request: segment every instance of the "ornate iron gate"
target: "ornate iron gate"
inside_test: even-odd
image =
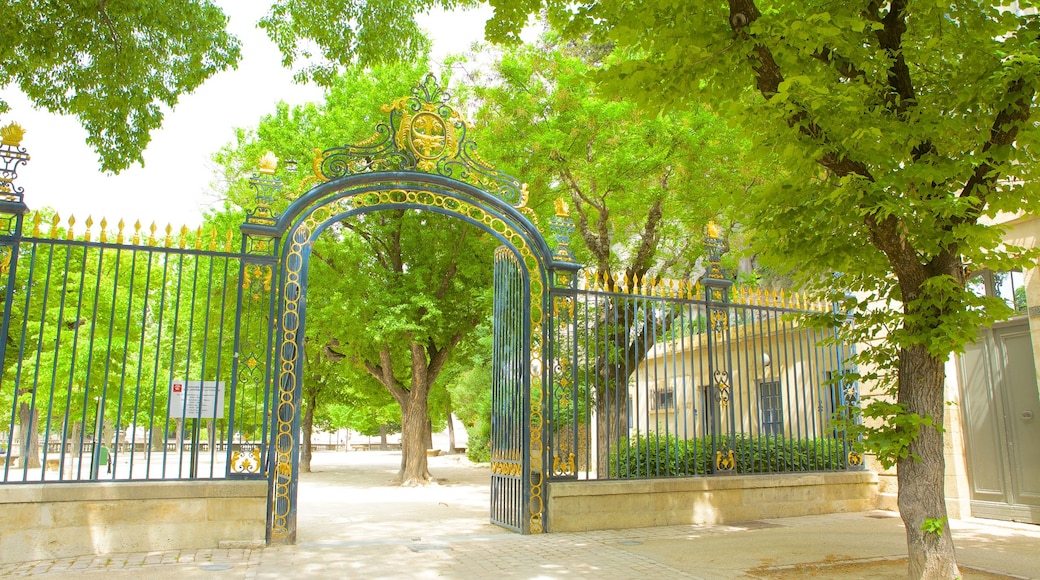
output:
[[[491,519],[493,523],[521,532],[530,531],[529,512],[531,456],[525,452],[530,434],[530,424],[524,418],[529,416],[530,400],[529,361],[524,347],[528,330],[526,303],[529,299],[524,278],[516,258],[508,248],[500,247],[495,256],[494,279],[494,311],[492,369],[492,383],[493,401],[491,421]]]
[[[526,216],[527,190],[519,181],[484,164],[475,153],[475,144],[466,138],[467,126],[431,75],[413,90],[413,95],[383,107],[389,119],[376,128],[375,136],[363,144],[327,149],[314,163],[314,177],[319,184],[293,202],[280,217],[269,206],[281,184],[270,176],[256,176],[257,208],[243,228],[246,269],[259,268],[281,265],[272,288],[276,326],[269,352],[274,353],[267,380],[272,390],[272,432],[269,470],[271,481],[269,541],[294,542],[296,531],[296,484],[298,480],[299,409],[308,266],[312,243],[329,226],[354,216],[386,210],[424,210],[455,217],[486,231],[504,245],[496,256],[495,359],[499,368],[494,393],[495,436],[492,521],[522,533],[544,532],[544,422],[542,407],[547,371],[541,363],[547,343],[543,336],[549,281],[554,272],[576,270],[570,251],[553,253],[536,226]],[[565,211],[554,220],[554,230],[571,227]],[[243,318],[241,328],[263,328]],[[263,316],[266,309],[257,307],[250,316]],[[244,344],[264,336],[240,337]]]

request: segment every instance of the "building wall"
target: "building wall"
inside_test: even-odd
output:
[[[779,384],[781,404],[780,411],[781,433],[788,437],[809,438],[827,435],[831,416],[842,395],[841,390],[826,383],[842,365],[841,356],[834,348],[818,345],[823,335],[816,331],[787,322],[768,321],[764,326],[734,327],[728,356],[731,363],[731,404],[735,412],[736,432],[754,435],[762,434],[761,384],[766,382]],[[709,406],[716,405],[711,392],[704,389],[711,384],[706,337],[702,334],[679,342],[659,342],[630,378],[629,395],[632,405],[632,427],[642,432],[668,433],[681,438],[700,437],[706,435],[705,418]],[[661,392],[670,393],[671,405],[662,405]]]
[[[958,366],[958,359],[955,354],[946,364],[946,379],[945,398],[951,404],[947,405],[944,416],[945,475],[945,490],[949,516],[953,518],[971,517],[971,487],[968,456],[969,450],[965,424],[964,399],[965,386]],[[1040,264],[1023,270],[1030,333],[1032,342],[1034,367],[1040,378]],[[1026,248],[1040,247],[1040,217],[1004,215],[995,220],[1006,228],[1004,239],[1007,243]],[[879,508],[897,510],[896,499],[898,490],[895,469],[885,469],[868,455],[867,466],[879,474]]]

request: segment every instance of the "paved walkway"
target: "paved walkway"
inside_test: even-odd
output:
[[[431,470],[440,484],[411,490],[387,485],[400,460],[396,453],[357,452],[316,454],[315,472],[301,478],[298,545],[248,550],[215,549],[101,556],[2,566],[0,576],[115,578],[403,578],[625,579],[636,578],[772,579],[777,578],[852,579],[906,578],[905,537],[900,519],[888,511],[764,520],[732,525],[667,527],[529,536],[518,536],[487,523],[489,470],[471,465],[459,456],[431,458]],[[977,520],[952,522],[959,560],[965,579],[1040,578],[1040,526]]]

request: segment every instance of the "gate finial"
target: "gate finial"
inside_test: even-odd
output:
[[[273,226],[277,224],[277,217],[272,210],[271,205],[280,193],[283,185],[280,179],[275,175],[279,158],[271,151],[267,151],[258,161],[258,172],[249,179],[250,186],[256,191],[256,205],[253,211],[247,213],[246,223],[267,226]]]
[[[555,200],[555,213],[554,217],[550,219],[550,228],[555,238],[557,245],[557,249],[554,256],[557,260],[574,263],[575,257],[570,247],[571,236],[575,230],[574,224],[569,214],[569,210],[565,201],[559,198]]]
[[[26,210],[23,201],[23,189],[15,186],[14,182],[17,178],[17,170],[19,166],[25,164],[30,158],[25,148],[21,147],[21,142],[26,132],[19,124],[12,122],[0,129],[0,205],[0,213],[14,213],[23,214]]]
[[[726,250],[726,245],[725,240],[721,238],[720,229],[714,221],[709,221],[705,229],[706,232],[705,243],[708,261],[707,269],[704,276],[705,281],[716,280],[726,280],[725,272],[721,264],[721,258]]]

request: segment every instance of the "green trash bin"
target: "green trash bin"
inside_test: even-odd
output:
[[[98,458],[99,466],[107,466],[106,471],[107,473],[111,473],[111,465],[109,459],[109,450],[107,446],[102,445],[98,452]]]

